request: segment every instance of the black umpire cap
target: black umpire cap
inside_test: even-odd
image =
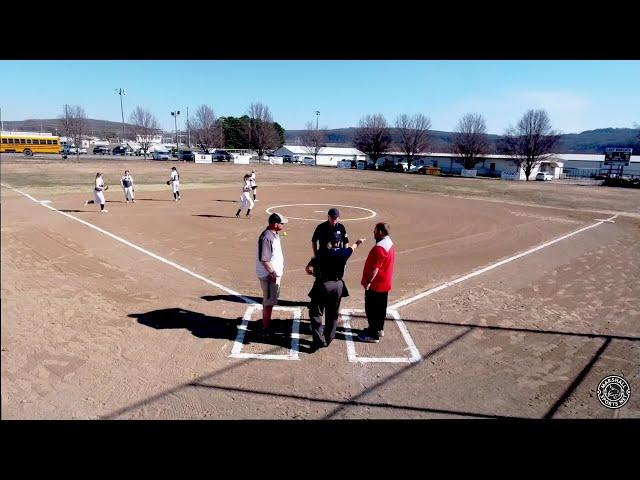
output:
[[[339,217],[340,215],[340,213],[338,209],[334,207],[334,208],[329,209],[328,214],[330,217],[335,218]]]

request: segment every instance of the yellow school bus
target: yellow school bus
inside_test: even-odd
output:
[[[0,135],[0,152],[5,153],[22,153],[26,156],[30,156],[36,153],[60,153],[60,146],[59,137],[48,134],[43,134],[23,132],[2,132]]]

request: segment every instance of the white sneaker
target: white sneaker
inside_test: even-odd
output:
[[[101,209],[101,213],[108,213],[108,210],[106,209],[102,210]]]
[[[84,203],[84,207],[86,207],[88,205],[88,201],[85,201]]]
[[[136,203],[135,199],[132,199],[132,202],[135,203]]]

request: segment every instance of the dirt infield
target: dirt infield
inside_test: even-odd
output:
[[[84,161],[79,163],[3,160],[2,169],[2,418],[314,419],[327,418],[591,418],[640,417],[640,311],[639,192],[592,187],[442,178],[295,166],[180,164],[182,201],[173,202],[166,180],[170,162]],[[311,354],[306,304],[312,279],[303,270],[311,254],[310,237],[316,224],[326,219],[328,205],[339,205],[350,239],[368,238],[348,264],[345,280],[351,292],[341,307],[353,311],[331,347]],[[375,346],[352,341],[347,326],[356,332],[367,323],[359,311],[365,306],[359,280],[375,221],[389,221],[398,256],[391,306],[504,259],[507,263],[396,308],[401,323],[388,319],[383,341]],[[236,342],[248,305],[239,295],[252,301],[261,293],[254,271],[256,239],[266,222],[268,207],[292,218],[282,240],[286,263],[280,305],[287,309],[274,311],[280,333],[271,345],[257,340],[249,325],[242,344]],[[630,402],[619,410],[604,409],[594,394],[599,380],[610,374],[622,375],[632,387]],[[242,173],[253,166],[258,170],[258,202],[251,218],[236,219]],[[96,205],[84,206],[96,170],[105,171],[108,214],[100,214]],[[126,204],[116,181],[127,167],[135,179],[137,204]],[[514,255],[587,227],[591,228],[512,261]],[[252,355],[296,355],[296,360],[232,357],[233,348]],[[292,338],[297,308],[300,312],[300,337],[294,350]],[[419,361],[409,361],[411,349],[402,328],[419,353]],[[362,358],[403,360],[362,362]],[[598,221],[617,214],[614,223]]]

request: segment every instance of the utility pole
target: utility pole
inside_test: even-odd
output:
[[[316,126],[316,130],[318,130],[318,123],[319,119],[320,111],[315,111],[316,117],[317,117]]]
[[[178,159],[179,161],[179,145],[178,141],[179,141],[178,137],[177,120],[178,115],[180,115],[180,110],[175,110],[177,111],[172,111],[171,114],[174,118],[175,129],[176,135],[176,146]]]
[[[190,135],[190,129],[189,114],[189,110],[187,106],[187,119],[188,137],[188,145],[189,149],[191,148]]]
[[[126,95],[126,91],[122,88],[117,88],[116,90],[115,88],[115,93],[120,95],[121,111],[122,124],[123,128],[123,134],[122,141],[124,144],[125,140],[125,127],[123,109],[123,104],[122,95]]]

